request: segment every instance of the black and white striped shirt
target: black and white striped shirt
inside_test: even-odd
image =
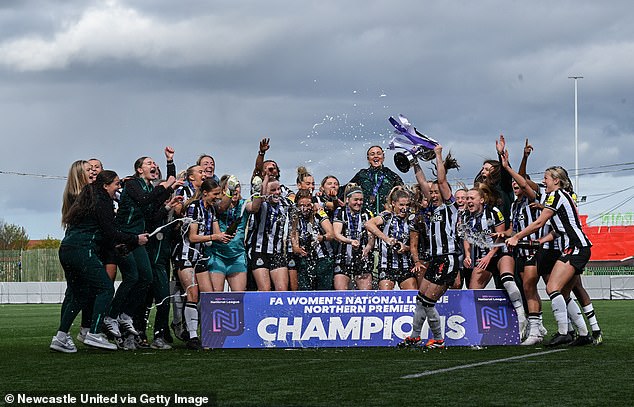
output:
[[[583,231],[579,218],[576,206],[571,196],[565,191],[559,189],[550,193],[546,196],[544,205],[546,209],[552,210],[555,214],[551,217],[550,222],[553,229],[559,236],[559,243],[562,250],[573,248],[591,247],[592,244]]]
[[[542,246],[543,249],[552,250],[562,250],[559,246],[558,240],[556,237],[554,240],[544,243]],[[545,205],[545,199],[548,194],[546,191],[545,185],[539,183],[539,194],[537,200],[543,205]],[[540,231],[540,236],[546,236],[551,232],[552,228],[549,222],[546,222],[543,226]]]
[[[429,243],[429,250],[432,257],[450,254],[455,254],[461,251],[458,247],[456,239],[455,228],[457,222],[458,210],[458,206],[453,195],[449,200],[437,207],[432,207],[430,210],[429,223],[427,227]]]
[[[261,254],[284,254],[287,248],[284,244],[288,234],[289,225],[288,223],[289,201],[281,197],[279,204],[272,204],[267,201],[262,202],[257,213],[252,214],[246,239],[246,245],[250,258],[256,253]]]
[[[288,204],[288,209],[287,214],[289,221],[289,226],[288,224],[289,231],[289,235],[291,227],[292,229],[292,224],[294,220],[301,216],[300,211],[295,202],[287,198],[281,198]],[[292,244],[292,239],[287,237],[286,242],[286,249],[289,256],[294,256]],[[315,198],[313,195],[313,203],[316,203]]]
[[[538,218],[541,212],[539,209],[529,207],[531,203],[527,197],[523,196],[522,197],[514,201],[511,206],[511,224],[513,233],[516,233],[524,229]],[[539,230],[526,237],[526,240],[538,240],[541,236],[541,230]],[[530,251],[526,249],[518,249],[517,253],[519,256],[526,257],[531,255]]]
[[[384,234],[390,238],[394,238],[402,244],[409,245],[409,234],[413,226],[408,219],[397,216],[390,212],[383,212],[378,216],[382,216],[384,222],[382,230]],[[382,240],[378,238],[380,258],[379,263],[379,269],[409,270],[411,264],[409,253],[399,253]]]
[[[315,259],[319,259],[327,257],[332,257],[334,253],[330,242],[324,239],[320,243],[318,240],[318,235],[324,235],[325,231],[322,225],[323,222],[329,219],[325,211],[321,210],[314,214],[312,221],[301,216],[297,216],[297,221],[293,220],[293,232],[296,232],[298,236],[300,246],[307,252],[308,258]]]
[[[491,246],[495,243],[491,235],[495,231],[496,227],[505,223],[505,218],[501,211],[496,207],[491,207],[485,205],[482,212],[475,214],[471,214],[468,220],[468,226],[470,230],[469,234],[473,237],[477,237],[480,244],[476,243],[471,243],[472,252],[473,252],[472,258],[479,259],[487,255],[491,249]],[[508,253],[507,246],[499,247],[498,253]]]
[[[188,181],[180,187],[175,191],[175,195],[178,196],[183,196],[183,203],[187,202],[190,199],[194,196],[196,191],[194,186],[193,185],[190,181]]]
[[[352,212],[349,207],[341,207],[336,209],[334,216],[333,223],[342,223],[342,229],[341,234],[347,238],[360,241],[360,246],[358,251],[360,254],[364,246],[368,244],[368,236],[364,226],[367,221],[373,217],[372,213],[366,209],[356,213]],[[353,259],[361,255],[357,253],[353,253],[353,247],[349,244],[339,242],[337,252],[337,264],[343,264],[349,266],[353,264]]]
[[[197,200],[188,206],[185,217],[192,219],[198,226],[197,236],[207,236],[213,234],[213,224],[217,221],[214,207],[206,208],[202,200]],[[174,261],[181,261],[188,262],[193,266],[195,263],[204,259],[203,249],[204,243],[191,243],[189,237],[189,229],[190,225],[186,224],[182,229],[182,238],[178,243],[174,251]]]

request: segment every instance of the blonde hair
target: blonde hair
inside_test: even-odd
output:
[[[90,164],[85,160],[77,160],[71,164],[63,194],[62,209],[62,219],[65,219],[70,208],[84,187],[89,184],[89,181],[86,174],[85,166]],[[62,223],[64,227],[68,225]]]
[[[485,204],[491,207],[498,207],[499,204],[495,194],[492,189],[488,184],[484,183],[480,183],[477,185],[470,189],[470,191],[474,191],[478,192],[479,196],[483,199]]]
[[[393,210],[393,202],[394,202],[401,198],[406,198],[411,199],[411,194],[404,186],[398,185],[393,187],[387,197],[385,205],[385,210],[392,212]]]
[[[546,169],[546,172],[550,174],[553,179],[557,179],[561,182],[559,184],[560,188],[572,195],[573,193],[572,184],[568,176],[567,171],[563,167],[559,166],[553,166]]]

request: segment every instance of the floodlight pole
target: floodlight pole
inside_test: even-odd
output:
[[[574,79],[574,98],[575,132],[575,185],[574,189],[578,197],[580,193],[579,190],[579,184],[578,171],[579,167],[578,162],[578,100],[577,83],[578,79],[582,79],[584,76],[569,76],[568,79]]]

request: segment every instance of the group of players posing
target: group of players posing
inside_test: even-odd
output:
[[[61,216],[66,232],[60,248],[60,259],[69,285],[62,308],[60,326],[49,348],[69,354],[77,350],[69,332],[76,315],[82,310],[82,323],[77,339],[87,345],[104,349],[169,348],[173,340],[169,330],[169,309],[172,302],[174,334],[191,349],[202,349],[198,334],[198,293],[224,290],[226,281],[233,291],[260,290],[371,289],[377,282],[380,289],[419,289],[412,332],[401,345],[444,348],[436,302],[449,287],[484,288],[493,275],[508,294],[520,320],[520,331],[526,345],[539,344],[546,332],[541,323],[541,306],[536,288],[539,275],[545,278],[559,328],[549,345],[601,343],[601,334],[589,299],[578,278],[590,256],[590,243],[582,232],[565,170],[556,166],[546,170],[541,188],[525,177],[526,160],[532,148],[527,145],[519,174],[510,167],[503,137],[496,141],[499,159],[486,161],[472,188],[452,192],[446,177],[447,169],[458,166],[454,159],[443,160],[441,145],[434,150],[437,180],[429,183],[417,162],[413,167],[418,184],[411,190],[404,185],[400,177],[383,165],[384,151],[377,145],[367,150],[369,168],[362,170],[343,188],[335,176],[325,176],[316,195],[314,178],[303,168],[298,169],[297,193],[280,184],[277,163],[263,159],[270,146],[268,138],[261,141],[251,183],[251,197],[242,198],[240,182],[233,176],[216,177],[214,158],[204,154],[177,179],[172,148],[166,146],[167,178],[160,181],[160,169],[151,157],[140,157],[134,164],[135,174],[122,182],[114,171],[104,170],[99,160],[78,161],[70,168]],[[145,333],[152,303],[157,303],[153,342],[149,344]],[[594,330],[590,336],[580,311],[569,295],[573,287]],[[525,243],[524,237],[543,244],[538,260],[534,250],[515,248]],[[420,339],[420,332],[426,319],[433,336],[426,344]],[[568,331],[569,313],[579,335],[574,339]],[[525,303],[515,278],[516,263],[524,290]],[[113,281],[119,268],[123,280],[115,293]],[[171,266],[176,284],[168,284]],[[511,189],[517,195],[514,203],[508,195]]]

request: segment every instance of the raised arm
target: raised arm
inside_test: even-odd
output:
[[[500,172],[500,187],[503,191],[508,193],[512,193],[512,178],[502,165],[502,157],[506,148],[506,144],[504,136],[500,134],[499,140],[496,140],[496,150],[498,155],[498,159],[502,168]]]
[[[269,177],[267,173],[262,181],[261,190],[261,194],[258,196],[254,196],[252,201],[246,204],[245,210],[250,213],[257,213],[259,210],[261,205],[264,200],[264,194],[268,191],[268,187]]]
[[[217,204],[216,208],[221,214],[227,211],[231,205],[232,198],[236,192],[237,187],[241,185],[239,181],[233,174],[228,179],[224,188],[221,200]]]
[[[526,171],[526,167],[528,158],[534,148],[529,143],[527,138],[525,142],[525,147],[524,147],[522,160],[519,168],[518,173],[523,176],[527,175]],[[534,182],[528,179],[527,178],[527,182],[531,188],[535,191],[539,191],[539,186]]]
[[[427,200],[431,199],[429,182],[427,180],[417,160],[413,166],[416,179],[419,186],[423,194]]]
[[[443,201],[449,201],[452,195],[451,189],[447,181],[446,175],[446,171],[443,160],[442,155],[442,145],[437,145],[434,149],[435,154],[436,152],[437,179],[438,184],[440,193]]]
[[[166,173],[168,178],[171,176],[176,177],[176,167],[173,160],[174,154],[174,149],[170,146],[166,146],[164,150],[165,158],[166,156],[167,168],[167,173]]]
[[[258,154],[256,158],[255,165],[252,176],[252,178],[256,176],[262,176],[264,160],[265,155],[270,146],[269,144],[270,140],[269,138],[264,138],[260,141]]]
[[[532,188],[524,177],[511,168],[509,161],[509,153],[506,149],[501,157],[502,163],[503,168],[508,172],[531,202],[536,199],[536,191],[532,189]]]
[[[528,158],[533,149],[533,147],[529,144],[528,139],[527,137],[525,140],[525,146],[523,151],[523,155],[518,171],[519,174],[523,176],[526,175],[526,166]]]

